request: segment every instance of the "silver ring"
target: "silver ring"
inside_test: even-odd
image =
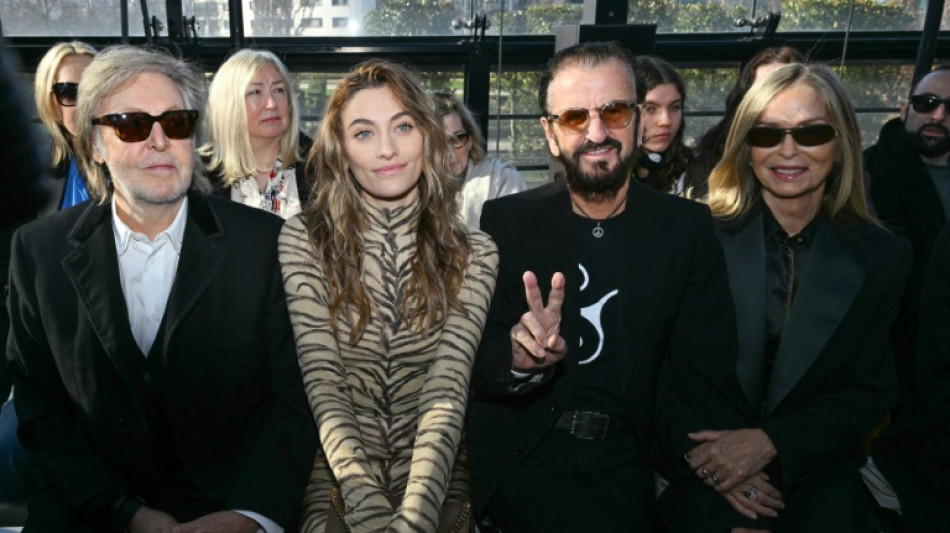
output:
[[[704,466],[701,471],[702,476],[705,478],[706,478],[713,474]]]
[[[687,452],[683,455],[683,459],[687,462],[690,462],[690,457],[689,452]]]
[[[744,496],[750,501],[756,501],[758,496],[759,489],[753,485],[751,488],[743,492]]]
[[[714,484],[718,484],[721,481],[716,474],[717,473],[713,473],[710,478],[713,482]]]

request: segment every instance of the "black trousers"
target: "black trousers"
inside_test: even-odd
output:
[[[649,532],[653,529],[654,487],[653,468],[635,435],[614,435],[601,440],[581,440],[555,429],[525,458],[500,487],[488,503],[487,512],[493,523],[505,533],[612,532]]]

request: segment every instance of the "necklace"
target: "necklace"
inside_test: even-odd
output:
[[[572,198],[572,203],[580,212],[584,217],[596,223],[596,225],[592,231],[592,235],[596,238],[602,238],[604,234],[604,230],[601,224],[615,215],[621,207],[625,205],[626,201],[626,197],[624,197],[622,201],[616,205],[614,209],[605,217],[599,220],[592,217],[577,203]]]

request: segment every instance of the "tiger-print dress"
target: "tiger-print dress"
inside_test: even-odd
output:
[[[340,316],[336,335],[332,332],[327,288],[320,263],[313,256],[302,217],[293,217],[284,227],[279,240],[279,255],[303,379],[322,442],[305,495],[301,532],[324,532],[332,486],[339,483],[346,508],[346,522],[353,532],[386,531],[435,532],[444,498],[469,501],[468,473],[460,447],[471,369],[496,279],[498,256],[494,243],[483,232],[470,232],[471,254],[459,298],[466,312],[451,309],[442,326],[411,332],[403,320],[401,307],[411,271],[409,262],[415,250],[418,202],[392,210],[376,208],[364,200],[370,226],[364,237],[363,280],[373,309],[365,332],[355,345],[348,344],[354,316]]]

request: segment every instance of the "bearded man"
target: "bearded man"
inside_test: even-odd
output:
[[[933,70],[913,83],[908,101],[901,103],[900,116],[886,123],[880,133],[878,142],[864,152],[866,171],[869,175],[873,205],[883,224],[911,241],[914,251],[914,260],[899,314],[892,329],[891,342],[899,378],[900,403],[891,416],[893,423],[873,447],[874,461],[896,490],[905,526],[910,531],[924,530],[950,519],[950,495],[945,482],[950,466],[941,447],[950,440],[950,428],[937,422],[933,405],[945,403],[946,391],[921,387],[919,383],[922,372],[927,378],[946,379],[947,366],[942,367],[943,376],[936,376],[922,364],[932,357],[933,343],[929,346],[919,342],[918,338],[929,338],[947,327],[934,318],[939,305],[934,300],[948,281],[940,272],[946,253],[932,259],[936,241],[950,211],[950,65]],[[930,289],[924,290],[929,266],[931,270]]]
[[[587,43],[564,49],[553,56],[540,83],[541,122],[552,155],[564,165],[564,178],[542,187],[485,203],[480,227],[492,236],[500,249],[499,279],[475,364],[467,430],[476,517],[506,531],[650,531],[655,501],[654,476],[658,444],[653,429],[656,414],[679,402],[679,394],[704,395],[710,406],[721,406],[726,420],[741,401],[734,372],[736,347],[735,321],[723,257],[706,207],[646,188],[630,178],[637,158],[635,143],[637,112],[632,56],[617,44]],[[675,380],[682,382],[678,389],[663,385]]]

